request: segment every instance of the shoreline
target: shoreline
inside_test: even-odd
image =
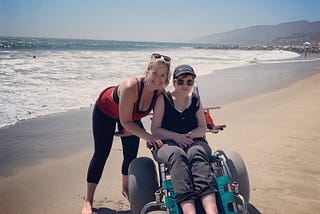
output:
[[[257,63],[249,66],[224,69],[223,72],[217,71],[197,78],[198,85],[203,103],[208,106],[223,105],[250,97],[287,87],[288,85],[301,80],[319,72],[320,64],[320,59],[313,61],[283,62],[267,64],[261,64]]]
[[[317,196],[320,192],[318,185],[320,176],[319,159],[320,125],[319,110],[320,100],[315,98],[320,92],[320,67],[318,62],[313,64],[305,63],[299,66],[291,65],[280,66],[276,64],[266,66],[262,65],[251,66],[247,68],[228,69],[224,77],[229,78],[236,72],[247,72],[261,69],[268,73],[272,69],[282,75],[282,79],[288,77],[286,70],[308,73],[301,81],[297,76],[285,83],[277,85],[271,89],[268,84],[259,91],[254,91],[249,87],[232,96],[230,101],[223,100],[223,95],[229,96],[230,91],[214,89],[222,86],[211,84],[216,80],[218,72],[198,78],[202,100],[206,100],[205,105],[223,104],[223,108],[212,112],[216,124],[226,124],[227,128],[219,134],[209,134],[208,140],[213,150],[218,148],[237,151],[243,158],[248,170],[251,188],[250,203],[262,213],[309,213],[320,208]],[[11,213],[80,213],[86,186],[86,172],[93,149],[91,129],[91,107],[82,110],[47,116],[22,122],[4,130],[0,129],[1,151],[5,155],[1,155],[0,200],[2,212]],[[126,213],[130,209],[129,204],[121,195],[121,183],[120,166],[122,158],[121,144],[118,137],[115,141],[102,178],[96,193],[94,207],[99,208],[98,213]],[[138,156],[144,156],[151,157],[150,151],[146,149],[144,141],[142,140]],[[246,82],[239,75],[230,82]],[[150,119],[145,118],[147,128]],[[11,150],[3,150],[12,146]],[[315,70],[309,67],[315,65]],[[20,151],[25,148],[27,152]],[[14,163],[15,158],[19,161]]]
[[[75,152],[79,152],[92,147],[91,116],[93,106],[84,108],[71,110],[66,112],[52,114],[21,121],[14,125],[8,126],[0,129],[0,137],[1,141],[0,148],[0,176],[12,175],[21,168],[35,165],[47,158],[66,158],[70,151]],[[222,71],[218,71],[198,77],[197,80],[203,105],[207,107],[223,106],[227,104],[280,89],[316,73],[320,67],[320,60],[309,62],[304,62],[265,64],[256,64],[244,67],[230,68]],[[148,128],[149,119],[143,120]],[[33,151],[35,145],[37,148],[36,153]],[[22,139],[26,141],[26,144],[21,143]],[[9,164],[7,160],[11,160]]]
[[[268,66],[272,68],[276,66],[285,67],[289,66],[294,67],[293,65],[297,65],[299,67],[294,69],[297,70],[301,69],[300,65],[304,64],[308,63],[308,64],[312,63],[319,66],[320,60],[320,55],[314,54],[308,59],[303,61],[303,57],[301,54],[299,57],[287,60],[279,60],[278,62],[264,63],[254,62],[250,64],[243,66],[228,68],[221,69],[217,70],[198,76],[197,81],[201,82],[203,81],[210,80],[210,81],[215,79],[214,75],[223,73],[224,72],[232,73],[235,73],[240,71],[244,71],[248,70],[252,72],[254,70],[266,70],[266,68],[262,68]],[[29,121],[45,118],[49,117],[48,118],[79,111],[87,110],[92,108],[94,104],[89,105],[91,106],[82,107],[61,112],[56,112],[27,119],[18,120],[15,124],[9,124],[0,128],[0,132],[6,129],[9,129]],[[271,87],[271,91],[272,90],[286,86],[283,84],[289,84],[300,79],[302,79],[309,75],[310,75],[310,70],[306,75],[299,78],[287,80],[287,83],[282,82],[276,83],[279,85]],[[248,93],[241,96],[243,98],[255,95],[255,94],[264,93],[270,90],[270,89],[259,90],[254,93]],[[221,104],[226,104],[235,100],[229,99],[225,101]],[[299,59],[298,61],[295,59]]]

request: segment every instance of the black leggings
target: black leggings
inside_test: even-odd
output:
[[[110,153],[113,141],[115,130],[116,122],[121,127],[119,120],[114,119],[108,116],[102,112],[96,104],[93,111],[92,120],[92,125],[94,141],[94,153],[90,163],[87,175],[87,183],[94,183],[98,184],[101,177],[107,159]],[[123,152],[122,175],[128,175],[128,168],[131,161],[137,157],[138,150],[140,138],[136,136],[130,136],[126,137],[121,137]],[[141,120],[135,122],[142,126]]]

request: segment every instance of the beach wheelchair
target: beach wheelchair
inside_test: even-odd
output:
[[[133,214],[159,213],[178,214],[182,213],[181,208],[176,204],[175,195],[171,182],[169,173],[164,164],[158,163],[157,167],[153,160],[147,157],[139,157],[132,161],[129,167],[128,180],[129,178],[129,193],[131,212]],[[218,191],[216,195],[217,204],[219,213],[224,214],[222,213],[228,214],[247,213],[247,206],[250,196],[250,190],[248,174],[244,163],[241,157],[238,153],[231,151],[226,151],[218,150],[211,155],[211,166],[213,167],[214,175],[214,181],[217,185]],[[216,129],[211,129],[207,120],[208,131],[215,133],[211,130],[224,130],[225,125],[215,127]],[[197,209],[197,213],[205,213],[201,205],[200,201],[196,201]],[[209,113],[209,117],[212,119]]]

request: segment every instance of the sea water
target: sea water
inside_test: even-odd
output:
[[[254,63],[273,63],[286,60],[293,60],[300,55],[292,52],[280,51],[262,51],[195,49],[200,44],[178,43],[163,43],[141,42],[89,40],[65,39],[0,37],[0,128],[14,124],[20,121],[54,113],[58,113],[89,106],[95,102],[100,92],[108,86],[117,84],[123,79],[134,76],[143,76],[151,54],[155,52],[170,56],[172,60],[172,71],[178,64],[188,64],[194,67],[198,75],[204,75],[216,71],[223,71],[223,69],[250,65]]]

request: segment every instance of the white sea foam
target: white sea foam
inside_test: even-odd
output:
[[[122,79],[133,76],[142,76],[151,53],[158,52],[172,57],[172,71],[178,64],[189,64],[195,68],[197,74],[201,75],[227,68],[245,66],[255,63],[268,63],[286,59],[294,59],[299,54],[283,51],[252,51],[230,50],[218,50],[183,48],[168,48],[165,52],[164,49],[154,50],[120,51],[87,51],[74,50],[68,51],[59,50],[15,51],[0,51],[0,127],[11,125],[19,121],[44,115],[66,111],[83,107],[87,107],[93,104],[101,90],[110,85],[118,84]]]

